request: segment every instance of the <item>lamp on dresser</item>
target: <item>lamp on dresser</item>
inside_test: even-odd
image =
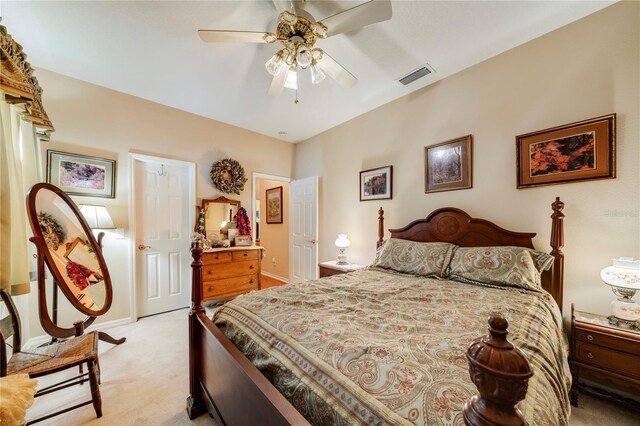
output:
[[[634,261],[633,257],[621,257],[616,259],[612,259],[614,265],[604,268],[601,272],[601,278],[619,298],[613,301],[611,305],[613,311],[613,315],[608,317],[610,324],[633,329],[639,329],[640,311],[640,305],[633,298],[635,295],[636,291],[640,290],[640,259]]]
[[[347,259],[346,252],[345,254],[347,248],[350,247],[350,241],[346,234],[338,234],[338,238],[335,240],[335,244],[338,249],[337,264],[340,265],[348,265]]]

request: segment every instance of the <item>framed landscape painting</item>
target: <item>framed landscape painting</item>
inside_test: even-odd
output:
[[[612,114],[522,135],[516,137],[517,159],[517,188],[523,188],[554,184],[568,183],[589,180],[615,178],[616,165],[615,152],[616,128],[616,114]]]
[[[472,188],[472,135],[465,136],[425,147],[425,193],[437,192]]]
[[[90,196],[94,197],[115,198],[115,160],[81,155],[51,150],[47,150],[47,182],[58,187],[69,195]]]
[[[362,171],[360,173],[360,201],[387,199],[392,199],[392,178],[393,166],[386,166],[378,168]]]
[[[283,223],[283,205],[282,195],[283,187],[281,186],[266,190],[266,199],[267,209],[266,220],[267,224],[279,224]]]

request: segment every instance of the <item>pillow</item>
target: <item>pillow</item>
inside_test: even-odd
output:
[[[477,282],[489,284],[518,287],[537,291],[541,290],[541,272],[551,267],[554,259],[551,255],[522,247],[498,246],[494,247],[458,247],[453,254],[449,268],[449,278],[453,280]]]
[[[454,248],[454,244],[439,242],[429,243],[415,242],[401,239],[391,238],[385,242],[379,255],[376,259],[373,265],[381,268],[390,269],[400,272],[431,277],[443,277],[449,263]]]

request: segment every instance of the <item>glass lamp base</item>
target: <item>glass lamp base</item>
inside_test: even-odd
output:
[[[347,259],[346,253],[344,248],[339,248],[338,253],[337,260],[337,264],[340,265],[347,265],[348,263],[346,259]]]

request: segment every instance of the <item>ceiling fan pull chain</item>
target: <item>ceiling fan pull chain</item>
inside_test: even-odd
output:
[[[295,92],[295,97],[294,104],[299,104],[298,95],[298,89],[296,89]]]

